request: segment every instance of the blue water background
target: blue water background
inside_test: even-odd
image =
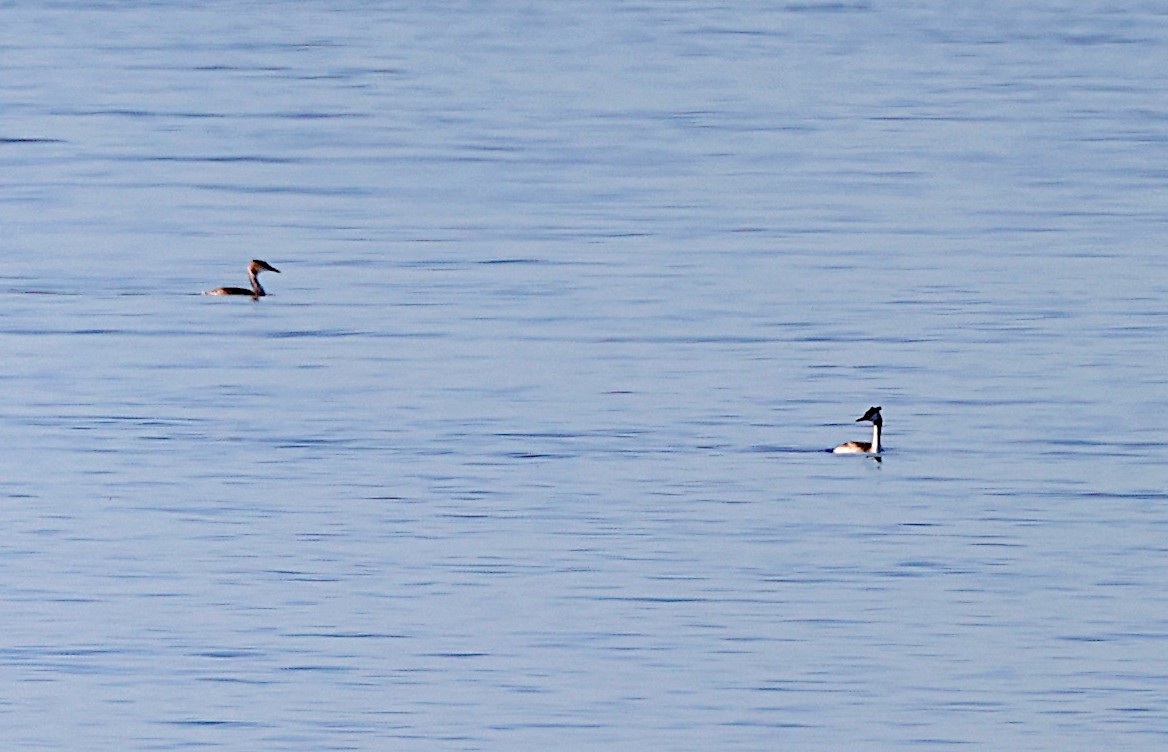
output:
[[[639,2],[312,2],[4,3],[0,8],[0,734],[5,749],[212,750],[834,750],[895,749],[1160,750],[1168,743],[1168,390],[1164,356],[1168,323],[1168,11],[1160,2]],[[888,450],[882,463],[820,451],[867,433],[853,418],[883,404]],[[249,258],[272,262],[264,301],[200,297],[201,289],[242,283]]]

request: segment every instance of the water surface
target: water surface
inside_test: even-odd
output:
[[[0,738],[12,749],[96,749],[933,749],[1161,749],[1168,727],[1165,477],[1165,222],[1167,13],[1154,3],[939,4],[789,3],[746,9],[713,3],[489,3],[446,8],[388,3],[197,3],[133,6],[64,2],[0,9],[0,193],[3,396],[0,400]],[[820,451],[866,433],[852,419],[883,404],[888,448],[882,463]],[[242,283],[251,257],[278,266],[262,302],[201,297],[200,290]]]

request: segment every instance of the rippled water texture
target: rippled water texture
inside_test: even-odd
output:
[[[897,3],[322,3],[7,4],[0,8],[0,383],[0,740],[8,750],[864,750],[868,749],[1161,750],[1168,741],[1165,304],[1168,293],[1168,12],[1157,2]],[[881,463],[821,451],[868,433],[854,418],[882,404],[887,450]],[[274,264],[263,301],[199,296],[218,285],[244,285],[250,258]]]

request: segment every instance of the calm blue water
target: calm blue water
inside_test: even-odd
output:
[[[815,3],[644,2],[3,4],[0,8],[0,443],[0,739],[6,749],[211,750],[868,750],[898,749],[1161,750],[1168,741],[1168,499],[1164,350],[1168,337],[1168,12],[1160,2]],[[853,418],[883,404],[888,450],[882,463],[818,451],[867,433]],[[262,302],[198,296],[204,288],[242,284],[251,257],[276,265]]]

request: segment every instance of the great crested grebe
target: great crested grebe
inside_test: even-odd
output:
[[[266,295],[265,291],[258,281],[258,274],[262,271],[270,271],[280,274],[279,270],[262,260],[253,259],[248,266],[248,273],[251,289],[236,287],[223,287],[207,291],[202,294],[207,295],[223,296],[228,295],[246,295],[255,300]]]
[[[882,452],[881,437],[882,427],[881,406],[872,406],[855,422],[870,421],[873,425],[873,437],[871,442],[850,441],[840,445],[831,450],[834,453],[873,454],[878,454]]]

